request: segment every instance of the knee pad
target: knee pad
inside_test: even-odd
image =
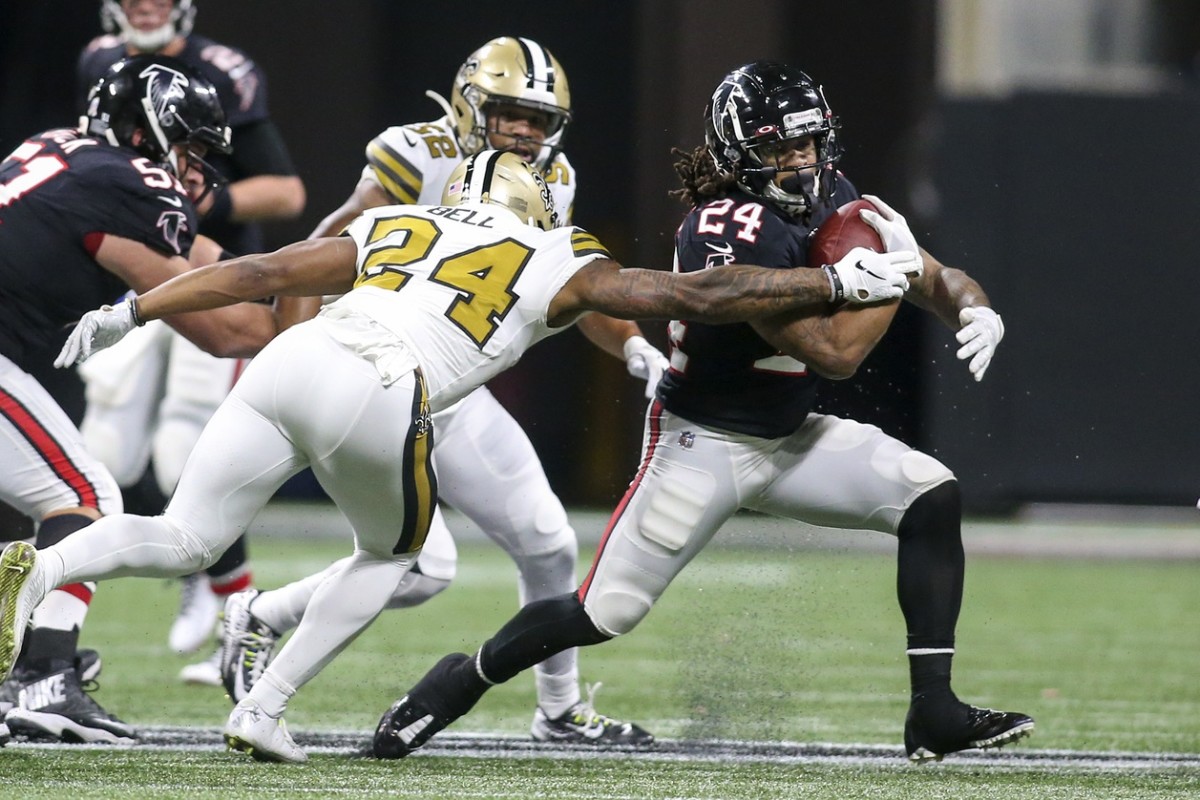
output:
[[[654,602],[637,590],[627,591],[617,588],[607,590],[596,595],[589,594],[584,603],[584,609],[596,629],[608,637],[613,638],[632,631],[649,612]]]
[[[573,563],[577,555],[578,546],[576,534],[559,499],[551,493],[546,493],[531,511],[509,511],[507,523],[508,531],[485,531],[503,547],[519,565],[524,559],[537,558],[559,554],[569,558]]]

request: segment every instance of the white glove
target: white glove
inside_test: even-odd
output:
[[[646,380],[646,385],[644,393],[647,398],[654,398],[657,384],[669,366],[669,360],[656,348],[641,336],[635,335],[626,339],[623,348],[624,357],[629,374],[634,377]]]
[[[999,315],[988,306],[976,306],[960,310],[959,321],[962,326],[956,335],[957,341],[963,345],[956,353],[959,360],[971,359],[967,366],[977,382],[982,380],[993,355],[1005,332],[1003,323]]]
[[[69,335],[62,349],[54,362],[54,366],[60,368],[68,367],[86,360],[95,352],[109,347],[119,341],[138,324],[133,303],[132,298],[113,306],[105,305],[99,309],[86,312]]]
[[[871,303],[900,298],[909,287],[908,275],[919,275],[922,268],[920,259],[914,251],[900,251],[884,253],[876,253],[868,248],[856,247],[851,250],[837,263],[825,267],[831,286],[831,302]]]
[[[863,199],[870,201],[878,209],[879,213],[864,209],[860,211],[860,217],[878,233],[888,252],[905,250],[920,254],[920,249],[904,217],[879,198],[872,195],[863,195]]]

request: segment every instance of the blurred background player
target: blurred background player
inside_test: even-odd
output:
[[[260,252],[265,249],[260,222],[296,218],[305,207],[305,190],[280,133],[269,115],[266,74],[243,52],[192,32],[197,8],[191,0],[101,0],[101,19],[109,34],[93,40],[79,56],[78,87],[81,97],[112,64],[129,54],[156,53],[176,57],[213,83],[231,131],[232,153],[213,155],[212,164],[226,182],[201,204],[200,232],[220,243],[230,253]],[[173,490],[185,461],[201,431],[245,367],[245,360],[213,358],[160,322],[149,325],[79,369],[87,384],[87,410],[80,428],[89,449],[107,465],[123,491],[130,512],[158,513]],[[169,647],[181,654],[193,653],[210,641],[225,596],[252,586],[252,577],[246,562],[243,539],[205,573],[183,579],[179,611],[168,634]],[[179,676],[187,683],[220,685],[217,652],[210,659],[184,667]]]
[[[526,606],[476,653],[447,655],[382,717],[375,737],[376,756],[402,757],[472,707],[490,686],[506,681],[553,651],[607,641],[634,630],[673,580],[741,507],[829,528],[882,531],[898,538],[897,592],[906,627],[912,693],[903,736],[910,760],[919,761],[971,747],[1001,746],[1028,734],[1035,722],[1024,714],[977,708],[960,701],[949,686],[964,572],[958,484],[952,472],[939,462],[868,425],[812,411],[820,378],[845,379],[853,374],[890,325],[898,301],[872,307],[782,314],[741,324],[712,325],[684,318],[670,322],[671,364],[647,413],[640,470],[607,526],[589,574],[577,591]],[[685,154],[677,165],[689,211],[676,235],[676,272],[718,275],[727,263],[754,263],[789,271],[808,262],[809,233],[859,192],[836,168],[842,152],[835,118],[819,85],[797,68],[760,60],[735,69],[720,82],[704,111],[705,145]],[[925,268],[905,296],[954,328],[972,374],[981,379],[1004,330],[978,282],[921,251]],[[862,212],[889,251],[919,251],[905,220],[876,198],[870,198],[881,213]]]
[[[36,543],[43,547],[57,543],[102,515],[122,511],[121,494],[107,468],[87,450],[78,429],[29,371],[38,360],[49,364],[69,325],[95,304],[114,301],[126,290],[144,291],[189,268],[188,254],[203,264],[221,252],[211,240],[196,237],[195,199],[203,198],[217,179],[203,158],[229,148],[228,130],[212,84],[174,59],[140,57],[118,63],[97,85],[79,129],[52,130],[29,138],[0,164],[0,314],[5,320],[0,336],[0,498],[39,522]],[[95,585],[73,582],[49,593],[32,615],[32,626],[11,678],[0,690],[8,709],[5,721],[14,733],[49,736],[76,742],[119,742],[132,740],[136,733],[84,693],[80,678],[95,673],[77,662],[77,644]],[[240,307],[171,322],[207,349],[227,355],[254,351],[276,332],[270,308]]]
[[[491,149],[514,152],[544,176],[564,226],[570,223],[577,188],[576,174],[561,147],[572,115],[568,78],[557,58],[543,46],[528,38],[502,37],[489,41],[468,56],[454,79],[449,100],[428,92],[446,111],[441,119],[388,128],[366,146],[368,164],[350,197],[318,225],[311,237],[334,236],[367,208],[398,204],[437,204],[450,174],[466,157]],[[560,594],[576,584],[577,540],[562,504],[552,490],[534,448],[521,427],[484,386],[434,416],[440,498],[473,521],[517,562],[519,603]],[[225,687],[235,702],[243,697],[265,668],[278,636],[298,625],[309,598],[328,573],[320,573],[274,591],[231,598],[226,614]],[[538,702],[530,730],[535,740],[607,744],[646,745],[654,738],[639,726],[595,712],[593,690],[582,696],[576,650],[567,650],[534,668]],[[625,361],[630,373],[654,386],[666,365],[665,357],[642,337],[637,324],[591,313],[579,321],[580,328],[593,343]],[[439,511],[425,547],[388,607],[416,606],[446,588],[455,576],[457,552]]]

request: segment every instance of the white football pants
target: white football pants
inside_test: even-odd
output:
[[[702,550],[716,532],[740,507],[829,528],[867,530],[895,534],[905,510],[920,495],[955,476],[943,464],[868,425],[827,415],[811,414],[795,433],[778,439],[765,439],[706,428],[669,412],[655,400],[647,413],[641,468],[610,521],[579,595],[591,620],[601,632],[614,637],[631,631],[646,615],[677,574]]]
[[[236,539],[285,480],[308,465],[353,526],[355,551],[342,568],[326,576],[313,595],[301,625],[267,670],[272,679],[259,683],[294,691],[313,677],[375,618],[391,597],[424,542],[436,498],[427,404],[419,374],[413,372],[391,386],[383,386],[374,367],[336,342],[322,330],[327,321],[317,319],[284,331],[259,354],[205,429],[186,464],[178,488],[163,516],[152,518],[123,515],[107,517],[70,537],[70,547],[57,546],[43,551],[49,579],[55,583],[129,576],[166,577],[187,574],[209,565]]]

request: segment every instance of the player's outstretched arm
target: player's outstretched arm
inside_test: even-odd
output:
[[[550,304],[548,319],[555,325],[569,324],[583,310],[597,311],[622,319],[680,319],[713,324],[724,324],[762,318],[797,310],[822,308],[836,300],[868,304],[901,296],[909,284],[907,274],[921,269],[916,255],[910,252],[878,253],[857,247],[831,270],[797,269],[768,269],[750,265],[732,264],[687,274],[640,269],[624,269],[615,261],[601,258],[576,272]],[[845,291],[844,281],[852,281],[856,291]]]
[[[196,321],[211,317],[192,316],[191,312],[208,311],[273,296],[305,296],[346,292],[353,286],[357,247],[349,238],[339,237],[299,242],[271,253],[245,256],[187,271],[116,306],[106,306],[85,314],[72,332],[55,362],[56,366],[63,367],[86,360],[95,351],[112,345],[134,327],[150,320],[164,318],[189,338]],[[275,333],[275,324],[265,306],[246,306],[251,314],[266,315],[271,330],[247,354],[252,354]]]

